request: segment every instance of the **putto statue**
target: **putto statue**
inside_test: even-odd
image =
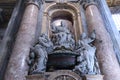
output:
[[[90,37],[89,39],[85,33],[84,32],[81,36],[81,39],[79,40],[77,44],[78,44],[77,47],[76,52],[80,55],[77,59],[77,60],[79,64],[76,66],[75,67],[74,71],[75,71],[83,75],[88,74],[99,74],[100,72],[100,71],[96,57],[95,53],[96,51],[96,47],[92,45],[92,43],[95,39],[95,31],[94,30]]]
[[[31,51],[29,56],[30,58],[29,63],[30,67],[29,74],[33,74],[45,72],[46,70],[46,63],[48,59],[48,53],[52,51],[53,45],[52,43],[46,34],[41,34],[43,35],[40,35],[38,42],[35,46],[31,48]]]
[[[61,21],[61,25],[59,26],[52,25],[51,28],[52,26],[52,41],[54,45],[54,49],[68,49],[73,50],[75,46],[75,39],[74,41],[73,36],[68,28],[68,26],[66,25],[67,24]]]

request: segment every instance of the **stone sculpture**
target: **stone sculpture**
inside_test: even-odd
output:
[[[30,68],[29,74],[30,72],[30,74],[41,73],[46,71],[46,64],[48,57],[48,53],[52,51],[53,45],[52,43],[46,34],[42,34],[39,38],[38,42],[35,46],[31,48],[30,57],[30,62],[29,60]]]
[[[60,26],[58,26],[52,25],[52,41],[54,44],[54,49],[59,48],[60,49],[64,49],[62,48],[67,49],[73,50],[75,45],[75,40],[74,42],[73,36],[68,28],[68,26],[63,22],[62,21]]]
[[[94,30],[90,37],[86,37],[88,36],[84,33],[81,35],[81,39],[77,42],[76,48],[75,45],[75,41],[72,34],[68,28],[68,26],[63,22],[62,21],[60,26],[51,25],[52,29],[52,34],[51,41],[46,34],[42,34],[39,38],[37,43],[36,43],[34,47],[31,48],[31,51],[29,57],[30,57],[29,66],[30,64],[30,69],[29,73],[32,74],[45,72],[46,70],[46,65],[48,58],[48,54],[53,54],[57,53],[58,54],[65,55],[65,53],[74,54],[81,55],[77,57],[77,61],[78,65],[75,66],[74,71],[81,75],[90,74],[99,74],[100,72],[97,60],[95,55],[96,49],[96,47],[92,45],[92,43],[95,39],[95,32]]]
[[[75,67],[74,71],[76,71],[83,75],[88,74],[99,74],[100,72],[97,60],[95,55],[96,49],[96,47],[92,45],[92,43],[95,39],[95,31],[94,31],[89,39],[85,33],[84,32],[81,36],[81,38],[78,42],[77,48],[76,51],[79,55],[80,53],[80,55],[77,59],[77,60],[79,64],[76,66]]]

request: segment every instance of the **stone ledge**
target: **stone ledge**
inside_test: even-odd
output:
[[[30,75],[26,76],[26,80],[45,80],[45,75],[43,74],[36,74],[34,75]]]
[[[103,80],[103,77],[105,76],[101,75],[86,75],[85,78],[85,80]]]
[[[103,75],[85,75],[84,78],[80,77],[79,75],[70,70],[59,70],[54,72],[46,72],[42,74],[33,74],[33,75],[28,75],[28,76],[26,76],[26,80],[58,80],[59,79],[61,80],[62,79],[62,77],[66,77],[66,80],[68,79],[68,80],[103,80]],[[67,76],[67,77],[66,76]]]

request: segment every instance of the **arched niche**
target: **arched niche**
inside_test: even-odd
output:
[[[80,36],[80,34],[81,34],[83,30],[81,24],[81,20],[79,6],[71,3],[52,3],[48,4],[45,4],[45,8],[44,13],[42,25],[42,32],[41,30],[42,33],[47,32],[48,32],[49,36],[51,34],[51,30],[50,32],[51,27],[50,26],[53,21],[59,19],[65,19],[69,21],[71,21],[73,27],[72,27],[74,31],[73,31],[75,36],[75,40],[78,40]]]
[[[52,12],[51,18],[51,22],[49,23],[53,24],[54,22],[54,25],[57,24],[56,26],[59,26],[61,22],[62,21],[68,25],[68,29],[70,30],[73,35],[75,35],[75,31],[73,27],[73,23],[74,23],[72,14],[69,12],[65,10],[59,10],[55,11],[53,14]],[[50,29],[50,31],[51,31],[51,30]]]
[[[51,22],[53,22],[55,20],[59,19],[63,19],[71,21],[73,24],[73,16],[69,11],[65,10],[57,10],[49,16],[51,16]]]

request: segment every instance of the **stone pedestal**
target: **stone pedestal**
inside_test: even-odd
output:
[[[35,74],[26,76],[26,80],[103,80],[103,75],[85,75],[85,77],[83,78],[81,77],[77,74],[69,70],[57,70],[59,71],[51,72],[46,72],[43,74]]]
[[[103,80],[103,75],[86,75],[85,78],[85,80]]]
[[[82,80],[82,78],[77,74],[69,70],[57,70],[59,71],[51,72],[46,72],[43,74],[35,74],[26,76],[26,80]]]
[[[26,76],[26,80],[45,80],[45,75],[43,74],[35,74],[37,75],[32,75]]]
[[[97,49],[97,52],[96,53],[100,68],[101,71],[104,76],[104,80],[120,80],[120,68],[114,52],[113,49],[113,45],[109,34],[106,30],[102,19],[99,11],[96,5],[92,4],[88,5],[86,7],[86,15],[88,27],[89,34],[90,33],[94,30],[96,31],[96,36],[95,45]]]
[[[25,77],[28,73],[28,66],[26,60],[29,54],[30,48],[34,41],[36,28],[38,14],[38,10],[39,10],[38,6],[32,2],[33,3],[28,3],[28,5],[26,7],[23,17],[17,37],[15,43],[12,53],[11,57],[10,58],[9,63],[6,70],[5,79],[3,80],[26,80]]]

